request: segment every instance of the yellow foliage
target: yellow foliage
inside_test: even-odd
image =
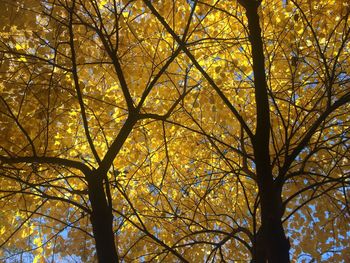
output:
[[[101,186],[104,200],[113,207],[113,229],[119,256],[126,262],[178,262],[181,255],[190,262],[222,262],[249,260],[257,231],[262,225],[262,181],[268,175],[257,172],[259,145],[264,139],[263,132],[268,133],[267,149],[271,180],[282,177],[283,185],[279,194],[286,206],[283,216],[285,232],[290,238],[293,249],[292,260],[306,254],[318,261],[326,254],[335,259],[346,257],[346,240],[349,236],[348,218],[349,182],[349,51],[349,4],[345,1],[291,1],[263,0],[257,12],[261,31],[262,52],[256,52],[259,41],[254,42],[245,5],[249,0],[233,1],[126,1],[122,0],[42,1],[27,0],[4,4],[0,14],[0,181],[0,223],[0,243],[5,242],[0,261],[20,251],[33,251],[33,262],[76,259],[91,263],[96,260],[92,221],[92,190]],[[106,179],[99,185],[92,182],[96,177]],[[151,3],[161,18],[146,4]],[[267,125],[261,133],[261,122]],[[262,110],[260,100],[265,102]]]

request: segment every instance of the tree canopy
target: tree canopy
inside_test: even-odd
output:
[[[0,0],[0,261],[5,262],[175,262],[344,262],[350,258],[349,238],[350,156],[350,4],[345,0],[237,0],[233,1],[215,0]]]

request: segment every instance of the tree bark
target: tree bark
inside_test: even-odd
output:
[[[88,180],[88,192],[92,210],[91,217],[91,221],[96,245],[97,257],[99,263],[115,263],[119,261],[115,243],[115,236],[113,230],[113,215],[111,210],[107,202],[106,196],[103,185],[103,176],[100,174],[92,174]]]
[[[253,241],[253,247],[252,252],[253,250],[252,261],[250,262],[255,263],[265,263],[266,261],[265,245],[263,237],[262,228],[260,228],[256,234]]]
[[[252,50],[255,96],[257,113],[256,130],[253,141],[254,154],[259,191],[260,195],[261,219],[261,224],[253,249],[254,253],[253,258],[253,262],[286,263],[290,262],[289,257],[289,242],[285,235],[282,223],[283,208],[282,205],[281,191],[275,187],[270,160],[269,146],[270,142],[270,125],[269,106],[265,68],[263,45],[258,13],[259,1],[244,0],[240,0],[240,2],[246,10],[246,14],[248,21],[249,38]]]

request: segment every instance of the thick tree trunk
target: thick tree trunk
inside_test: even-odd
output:
[[[253,250],[252,261],[250,262],[255,263],[266,263],[266,252],[265,245],[263,237],[262,228],[260,228],[257,233],[253,242],[253,247],[252,252]]]
[[[260,182],[259,186],[261,202],[261,226],[258,233],[257,241],[254,245],[253,251],[257,253],[253,257],[253,262],[285,263],[290,262],[289,257],[289,253],[290,245],[288,240],[285,235],[281,219],[283,214],[282,204],[280,196],[278,196],[277,192],[272,184],[265,184],[265,182]],[[261,176],[261,181],[268,179],[269,176]]]
[[[103,185],[103,176],[101,175],[94,174],[89,177],[88,184],[89,199],[90,199],[92,211],[91,218],[92,227],[96,245],[97,257],[99,263],[114,263],[118,262],[118,256],[115,243],[115,236],[113,230],[113,215],[111,210],[107,202],[106,196]]]
[[[260,195],[261,217],[261,225],[256,240],[253,245],[254,249],[253,262],[286,263],[290,262],[289,257],[289,242],[285,235],[281,219],[283,214],[282,201],[280,192],[275,185],[273,177],[269,151],[270,137],[270,125],[269,106],[267,86],[265,71],[264,52],[258,13],[259,1],[243,0],[239,2],[244,6],[248,20],[249,39],[251,44],[252,49],[255,95],[257,115],[256,130],[253,141],[254,154],[259,191]]]

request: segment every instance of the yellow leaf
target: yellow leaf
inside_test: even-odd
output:
[[[106,5],[107,4],[107,0],[101,0],[98,5],[99,8],[103,8],[105,4]]]

